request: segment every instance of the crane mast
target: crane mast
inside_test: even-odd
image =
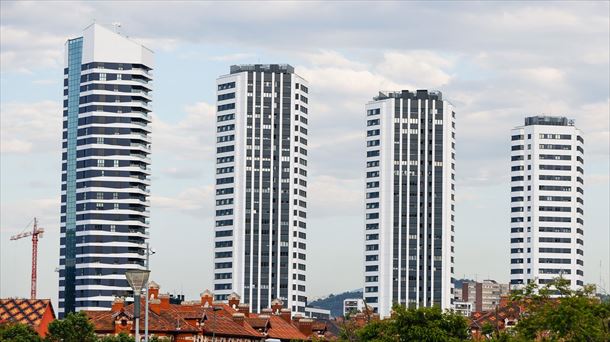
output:
[[[33,227],[32,231],[25,232],[12,236],[11,236],[10,240],[18,240],[32,235],[32,254],[31,277],[31,288],[30,295],[31,299],[36,299],[37,279],[37,253],[39,236],[41,239],[45,230],[38,227],[37,219],[34,217],[33,223]]]

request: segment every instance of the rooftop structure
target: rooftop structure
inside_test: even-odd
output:
[[[333,337],[327,332],[327,323],[297,315],[293,316],[291,310],[284,308],[282,300],[273,300],[270,308],[265,308],[259,314],[251,312],[248,304],[241,303],[239,295],[233,293],[229,296],[227,301],[219,302],[214,300],[214,294],[207,290],[202,293],[200,299],[195,301],[186,301],[179,304],[171,304],[169,294],[159,294],[159,288],[150,287],[149,330],[151,335],[162,337],[168,337],[176,341],[209,340],[210,336],[214,336],[220,340],[229,341],[253,342],[265,339],[275,339],[283,341],[321,339]],[[124,298],[116,298],[110,311],[103,312],[95,311],[84,311],[90,318],[95,327],[95,331],[99,336],[110,335],[121,333],[134,334],[134,319],[133,304],[126,304]],[[143,322],[141,322],[141,332],[143,329]],[[144,310],[143,304],[140,310]],[[144,317],[143,311],[140,316]]]

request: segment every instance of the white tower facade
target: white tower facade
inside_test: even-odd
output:
[[[214,262],[214,291],[216,300],[226,300],[229,294],[236,292],[256,312],[270,307],[272,300],[278,298],[294,312],[304,312],[306,301],[306,250],[307,206],[308,82],[294,72],[292,65],[269,64],[231,66],[230,74],[217,78],[216,207]]]
[[[581,131],[574,126],[573,122],[564,117],[535,116],[525,118],[525,125],[514,128],[511,135],[511,278],[511,286],[520,286],[536,280],[541,286],[560,276],[570,281],[573,289],[583,286],[584,272],[584,139]]]
[[[383,317],[389,316],[393,304],[397,303],[411,307],[438,306],[444,309],[452,307],[454,247],[455,139],[455,113],[452,105],[442,99],[442,93],[424,90],[381,93],[366,105],[366,176],[365,271],[364,300]]]

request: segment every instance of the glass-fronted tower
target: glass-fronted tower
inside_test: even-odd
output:
[[[110,308],[115,295],[124,295],[132,293],[124,275],[126,269],[143,268],[145,245],[149,229],[150,141],[150,111],[153,55],[150,50],[132,40],[94,23],[85,29],[82,36],[67,41],[65,52],[62,155],[60,265],[59,270],[59,314],[62,318],[66,313],[81,310],[102,310]]]
[[[514,128],[511,135],[511,239],[510,243],[511,255],[511,286],[519,286],[537,280],[538,284],[545,284],[560,276],[569,280],[573,289],[583,286],[584,254],[584,139],[581,131],[567,117],[535,116],[525,118],[525,125]]]
[[[294,312],[303,312],[306,304],[306,255],[308,108],[308,82],[294,72],[291,65],[255,65],[231,66],[230,74],[217,78],[216,179],[214,280],[215,300],[224,300],[234,291],[256,312],[269,307],[273,299],[278,298]]]
[[[389,316],[394,303],[415,307],[439,306],[444,309],[451,307],[453,295],[454,229],[455,139],[455,113],[451,104],[443,100],[441,93],[424,90],[413,92],[404,90],[395,92],[382,92],[366,105],[365,271],[364,296],[366,303],[370,305],[383,317]]]

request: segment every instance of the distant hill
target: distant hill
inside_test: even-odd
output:
[[[461,289],[464,282],[474,282],[474,280],[464,278],[466,279],[458,279],[454,280],[454,288],[457,289]]]
[[[359,298],[363,298],[363,293],[362,289],[359,289],[336,294],[331,294],[326,297],[320,298],[308,303],[308,306],[318,308],[330,310],[332,316],[337,317],[342,316],[343,306],[343,301],[346,299]],[[461,289],[463,282],[474,282],[470,279],[455,279],[454,285],[456,289]]]
[[[337,317],[342,316],[343,306],[343,301],[346,299],[359,298],[363,298],[363,294],[362,290],[354,290],[336,294],[330,294],[329,296],[315,300],[309,303],[308,302],[308,306],[318,308],[330,310],[332,316]]]

